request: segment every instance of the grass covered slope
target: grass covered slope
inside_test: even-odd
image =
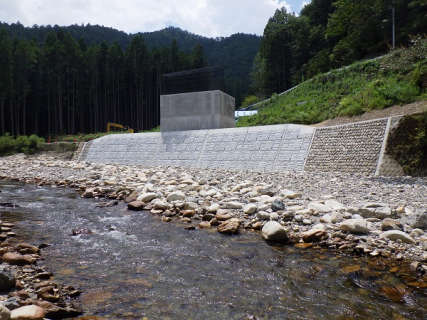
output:
[[[262,103],[257,106],[258,111],[257,115],[240,118],[236,125],[241,127],[263,125],[290,123],[299,124],[314,124],[322,121],[340,116],[352,116],[359,115],[372,110],[387,108],[394,105],[400,105],[421,100],[427,100],[427,39],[421,38],[415,38],[412,42],[412,46],[408,48],[400,48],[387,55],[377,59],[355,63],[347,67],[317,76],[305,82],[286,94],[280,95],[273,94],[270,100]]]

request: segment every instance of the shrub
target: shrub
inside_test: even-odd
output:
[[[40,150],[45,143],[44,139],[37,136],[37,135],[33,134],[29,137],[25,135],[20,135],[15,139],[7,133],[3,136],[0,136],[0,156],[4,156],[13,154],[18,152],[22,152],[26,154],[33,154]]]
[[[418,94],[419,94],[419,90],[415,84],[408,81],[398,81],[394,79],[390,79],[383,84],[375,88],[374,94],[384,98],[387,103],[385,107],[390,106],[396,104],[402,104],[406,103],[413,102]]]
[[[4,136],[0,136],[0,156],[5,156],[10,155],[16,152],[16,141],[12,135],[11,137],[9,133],[5,133],[5,135]]]
[[[244,109],[261,101],[261,99],[253,95],[252,95],[245,97],[245,98],[242,103],[240,108],[242,108]]]
[[[364,112],[363,107],[360,102],[356,97],[348,96],[349,97],[344,97],[339,104],[337,111],[338,115],[343,116],[353,116],[362,114]]]

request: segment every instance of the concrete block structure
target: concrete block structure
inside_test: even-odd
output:
[[[402,168],[387,150],[390,133],[405,134],[405,127],[402,123],[404,116],[399,116],[328,127],[316,127],[289,124],[253,127],[213,129],[144,133],[119,134],[109,135],[95,140],[80,151],[79,161],[143,165],[148,166],[168,166],[238,170],[273,171],[295,171],[342,172],[372,175],[403,175]]]
[[[162,132],[213,129],[230,128],[234,127],[235,121],[235,99],[220,90],[207,91],[163,95],[160,96],[160,124]]]

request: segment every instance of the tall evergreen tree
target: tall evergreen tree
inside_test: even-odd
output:
[[[5,28],[1,28],[0,31],[0,128],[1,126],[0,133],[3,136],[5,132],[5,104],[6,100],[10,97],[12,90],[12,43],[8,34]]]
[[[208,62],[206,56],[203,45],[199,43],[198,42],[193,49],[191,56],[191,68],[194,69],[203,68],[208,66]]]

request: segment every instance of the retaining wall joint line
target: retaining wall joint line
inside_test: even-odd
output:
[[[390,129],[392,117],[389,117],[387,121],[386,127],[385,129],[384,136],[380,152],[377,164],[376,170],[374,175],[378,177],[379,173],[383,160],[384,154],[386,149],[388,137]]]

